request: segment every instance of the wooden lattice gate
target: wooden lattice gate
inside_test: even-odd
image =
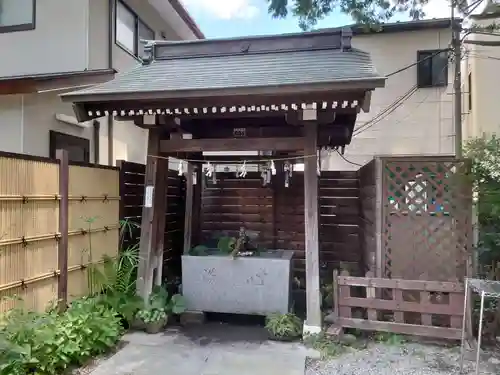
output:
[[[466,161],[445,157],[407,158],[381,158],[382,181],[382,264],[384,277],[419,280],[452,281],[461,280],[466,272],[466,262],[472,247],[472,197],[471,184],[467,177],[469,165]]]

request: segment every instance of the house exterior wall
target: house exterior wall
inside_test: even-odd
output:
[[[89,139],[91,143],[91,152],[90,159],[93,161],[92,128],[85,129],[75,126],[65,124],[56,120],[55,113],[72,115],[72,107],[66,103],[62,103],[56,93],[49,93],[45,94],[31,94],[0,96],[0,108],[1,114],[0,125],[2,129],[2,135],[0,143],[0,150],[3,151],[49,157],[49,131],[53,130],[72,135]]]
[[[477,137],[481,137],[484,134],[500,134],[500,117],[496,111],[498,104],[498,89],[500,86],[500,76],[498,73],[498,69],[500,61],[500,48],[497,46],[482,46],[469,44],[465,44],[466,51],[465,55],[466,57],[463,63],[462,81],[463,97],[463,132],[464,140]],[[466,40],[495,41],[500,43],[500,36],[477,34],[471,34]],[[482,26],[487,26],[500,21],[500,16],[496,18],[480,19],[474,19],[473,23]],[[470,85],[469,82],[469,73],[470,75]]]
[[[20,153],[48,157],[50,152],[49,143],[50,130],[88,139],[90,143],[90,162],[94,161],[93,129],[91,126],[87,128],[66,124],[56,120],[55,113],[74,116],[71,104],[62,102],[56,93],[0,96],[0,125],[3,133],[0,139],[0,151]],[[148,131],[124,122],[114,121],[114,161],[121,159],[141,163],[145,163]],[[99,164],[108,164],[108,140],[107,127],[101,122],[99,149]]]
[[[420,88],[400,106],[391,113],[383,116],[379,122],[374,121],[371,127],[354,136],[350,145],[346,147],[344,157],[356,164],[365,164],[376,155],[397,155],[436,154],[449,155],[454,153],[454,136],[452,116],[452,66],[448,67],[448,87]],[[353,46],[370,53],[375,66],[381,75],[387,75],[417,62],[417,50],[447,49],[451,39],[450,29],[426,29],[428,30],[387,33],[377,33],[365,35],[357,35],[353,37]],[[414,66],[386,79],[386,88],[376,89],[372,95],[370,113],[359,113],[355,129],[357,129],[383,111],[417,84],[417,68]],[[329,155],[322,155],[322,169],[335,170],[357,170],[360,166],[344,161],[336,152]]]
[[[36,12],[35,29],[31,30],[5,33],[0,33],[0,45],[2,49],[2,62],[0,66],[0,77],[9,76],[84,70],[87,66],[87,50],[88,8],[88,0],[73,0],[69,1],[57,0],[36,1]]]
[[[140,63],[140,60],[117,45],[114,36],[115,28],[112,24],[113,40],[110,47],[108,38],[109,24],[109,0],[44,0],[36,2],[36,26],[34,30],[0,34],[0,45],[9,51],[0,65],[0,76],[7,76],[77,71],[109,68],[108,51],[112,48],[112,67],[119,72],[127,70]],[[51,93],[23,95],[0,95],[0,128],[2,132],[0,139],[0,151],[16,152],[42,156],[49,156],[49,131],[53,130],[72,135],[89,139],[91,143],[90,161],[94,160],[92,143],[93,129],[64,124],[55,119],[56,113],[74,116],[71,105],[62,102],[58,96],[62,91],[55,91]],[[113,121],[113,164],[118,158],[145,164],[148,131],[135,126],[132,122]],[[125,2],[138,16],[142,21],[155,31],[155,37],[159,39],[162,34],[169,40],[179,40],[180,37],[147,0],[126,0]],[[100,164],[108,164],[108,118],[100,118]]]
[[[108,35],[109,27],[109,0],[91,0],[90,5],[90,31],[89,38],[91,47],[89,61],[90,69],[102,69],[108,66],[109,39],[102,35]],[[122,159],[145,164],[146,156],[148,131],[138,127],[130,121],[113,121],[113,162]],[[160,39],[162,34],[169,40],[180,40],[180,36],[166,23],[154,7],[144,0],[124,0],[125,4],[147,25],[155,32],[155,37]],[[115,41],[115,28],[112,24],[113,39],[111,44],[113,63],[113,68],[120,72],[128,70],[141,63],[140,59],[134,56],[120,46]],[[101,163],[107,164],[108,152],[108,118],[101,118],[101,130],[100,155]]]
[[[18,95],[5,95],[0,97],[0,127],[1,131],[0,142],[0,151],[20,153],[23,148],[23,121],[21,108],[22,106],[22,96]]]
[[[90,26],[89,42],[92,47],[90,50],[90,69],[98,69],[107,68],[108,60],[108,38],[102,35],[108,36],[109,26],[109,0],[92,0],[90,3]],[[161,40],[161,34],[165,35],[167,40],[180,40],[181,38],[149,3],[143,0],[124,0],[123,2],[148,26],[155,31],[155,37]],[[120,72],[130,69],[140,63],[140,60],[115,43],[115,26],[112,27],[113,37],[112,47],[113,51],[113,68]]]

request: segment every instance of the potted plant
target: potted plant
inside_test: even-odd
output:
[[[151,334],[155,334],[160,332],[164,328],[166,324],[168,319],[168,315],[164,309],[152,308],[147,309],[143,309],[138,311],[136,315],[137,319],[143,322],[146,332]]]
[[[301,337],[302,333],[302,323],[301,319],[292,313],[282,314],[278,313],[274,313],[266,316],[266,322],[265,326],[268,332],[270,340],[285,341],[292,341],[297,339]]]
[[[158,333],[167,324],[169,316],[173,314],[180,314],[186,310],[186,305],[183,296],[179,294],[175,294],[170,299],[166,288],[159,286],[155,286],[149,297],[146,307],[138,311],[135,317],[134,328],[139,329],[143,329],[150,333]]]

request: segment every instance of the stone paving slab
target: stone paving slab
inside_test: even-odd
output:
[[[231,326],[223,324],[206,324],[188,329],[171,329],[156,335],[150,335],[143,333],[133,333],[126,335],[123,339],[129,343],[113,356],[101,362],[92,370],[91,375],[144,375],[170,373],[177,375],[273,375],[279,374],[296,375],[304,375],[306,357],[318,357],[318,352],[308,349],[299,343],[281,343],[268,341],[265,330],[258,327],[251,327]]]

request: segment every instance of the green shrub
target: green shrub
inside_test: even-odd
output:
[[[69,367],[80,365],[92,357],[107,352],[117,344],[123,332],[117,313],[92,299],[83,299],[73,302],[64,314],[59,315],[53,312],[42,314],[30,312],[24,312],[20,309],[15,309],[7,314],[0,329],[0,375],[23,375],[31,373],[39,375],[54,375],[59,374]]]
[[[139,261],[138,250],[135,246],[123,250],[118,258],[114,258],[107,256],[102,257],[104,262],[101,268],[96,266],[91,269],[93,275],[92,279],[100,288],[102,293],[97,297],[98,301],[109,309],[113,309],[129,324],[130,324],[136,312],[144,307],[143,299],[136,295],[136,272]]]
[[[266,328],[270,334],[277,338],[293,338],[301,336],[302,332],[302,322],[299,317],[292,313],[283,314],[277,313],[273,313],[266,317]]]
[[[165,287],[161,286],[155,286],[150,296],[148,305],[146,309],[160,309],[165,311],[168,315],[173,314],[181,314],[186,310],[186,306],[184,297],[180,294],[176,294],[170,297],[168,292]]]

